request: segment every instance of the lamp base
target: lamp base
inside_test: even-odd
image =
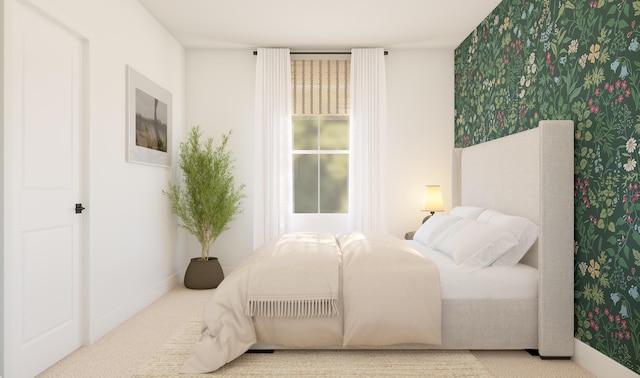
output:
[[[422,222],[424,224],[427,220],[433,216],[435,212],[432,211],[431,213],[424,217],[424,218]]]

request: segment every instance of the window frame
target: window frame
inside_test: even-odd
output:
[[[322,118],[337,118],[347,123],[347,147],[350,147],[349,142],[349,124],[350,118],[348,114],[301,114],[292,116],[292,129],[294,126],[296,118],[310,118],[316,121],[317,128],[316,149],[306,149],[302,150],[292,149],[292,170],[293,174],[292,187],[293,215],[298,216],[317,216],[330,215],[339,216],[348,215],[349,201],[349,176],[347,173],[346,200],[346,208],[344,212],[322,212],[322,200],[321,179],[322,175],[320,155],[341,155],[347,157],[347,172],[349,163],[350,149],[321,149],[322,140],[321,139],[321,132]],[[295,155],[310,155],[317,156],[317,195],[316,212],[296,212],[296,200]],[[292,138],[295,138],[295,130],[292,130]]]

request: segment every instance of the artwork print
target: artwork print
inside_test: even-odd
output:
[[[171,114],[171,94],[131,68],[127,66],[128,114],[128,149],[127,158],[128,162],[164,166],[170,166]]]

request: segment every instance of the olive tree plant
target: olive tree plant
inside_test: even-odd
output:
[[[162,192],[169,197],[173,213],[179,217],[179,225],[197,238],[201,245],[201,260],[208,260],[210,247],[220,234],[229,228],[229,224],[242,210],[240,206],[243,198],[247,198],[244,192],[245,184],[235,186],[233,171],[235,161],[227,147],[232,130],[223,135],[219,146],[213,148],[213,137],[201,142],[201,135],[200,126],[195,126],[190,130],[187,140],[180,143],[179,156],[179,166],[182,173],[180,182],[176,184],[169,183],[169,190]]]

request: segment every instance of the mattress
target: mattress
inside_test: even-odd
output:
[[[462,300],[467,299],[471,300],[486,299],[532,299],[537,298],[538,270],[525,264],[518,264],[512,267],[502,266],[493,266],[471,271],[456,264],[450,257],[415,240],[405,240],[410,246],[436,264],[440,272],[441,292],[442,300]]]

